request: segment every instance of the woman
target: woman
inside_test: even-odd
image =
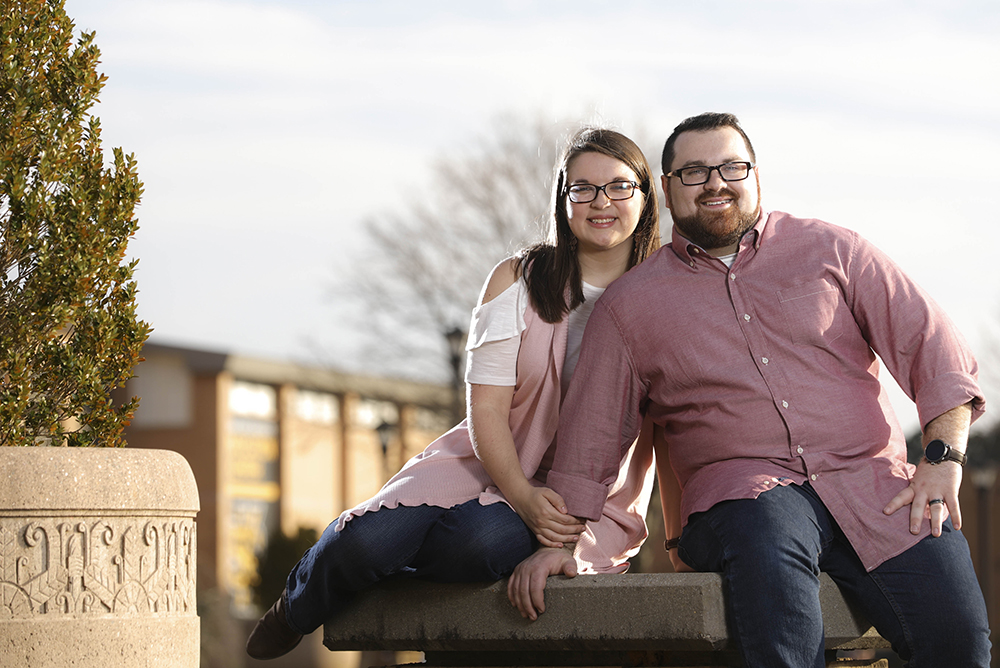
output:
[[[580,572],[622,572],[645,537],[644,515],[653,481],[651,438],[641,438],[622,462],[619,479],[612,488],[605,512],[609,519],[584,526],[567,513],[560,496],[543,485],[554,447],[559,405],[576,362],[584,326],[594,304],[607,285],[659,247],[658,206],[649,166],[636,144],[618,132],[588,128],[575,134],[562,156],[553,186],[553,213],[549,240],[497,265],[485,285],[470,326],[468,374],[469,417],[408,462],[373,498],[341,515],[291,571],[284,594],[260,620],[247,642],[247,653],[258,659],[279,657],[341,609],[351,594],[395,573],[446,581],[478,581],[504,578],[540,544],[553,547],[579,540]]]

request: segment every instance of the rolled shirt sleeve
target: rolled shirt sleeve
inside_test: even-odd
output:
[[[553,469],[548,473],[547,484],[562,496],[571,515],[595,521],[600,519],[609,489],[618,476],[620,464],[639,432],[641,425],[640,406],[645,397],[645,390],[636,372],[629,349],[611,312],[598,300],[585,331],[579,362],[561,411]]]
[[[933,299],[901,270],[899,266],[883,252],[856,234],[848,265],[850,301],[855,318],[866,339],[906,394],[915,402],[921,427],[925,428],[928,422],[959,405],[972,402],[974,422],[985,410],[985,401],[977,382],[978,366],[966,341],[952,321]]]

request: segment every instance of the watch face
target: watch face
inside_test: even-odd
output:
[[[946,451],[946,444],[939,439],[936,439],[927,444],[925,451],[925,457],[931,462],[938,462],[942,460]]]

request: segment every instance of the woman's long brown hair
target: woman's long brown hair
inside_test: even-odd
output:
[[[629,261],[629,269],[644,260],[660,246],[659,217],[658,201],[648,162],[639,147],[630,139],[616,131],[598,128],[586,128],[579,131],[572,137],[563,153],[555,175],[552,196],[552,214],[549,237],[546,241],[524,250],[515,259],[515,269],[524,274],[531,301],[542,319],[550,323],[557,323],[584,301],[581,272],[572,233],[568,223],[566,184],[568,166],[575,157],[586,152],[600,153],[619,160],[631,169],[639,179],[639,188],[645,199],[638,223],[633,235],[633,246]]]

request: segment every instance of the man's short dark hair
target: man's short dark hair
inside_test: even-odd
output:
[[[678,136],[684,132],[695,131],[703,132],[728,127],[737,131],[743,138],[752,161],[756,162],[755,153],[750,140],[740,125],[738,118],[734,114],[726,113],[706,112],[699,115],[687,118],[677,125],[665,143],[662,155],[661,164],[663,174],[669,173],[675,154],[674,148]]]

